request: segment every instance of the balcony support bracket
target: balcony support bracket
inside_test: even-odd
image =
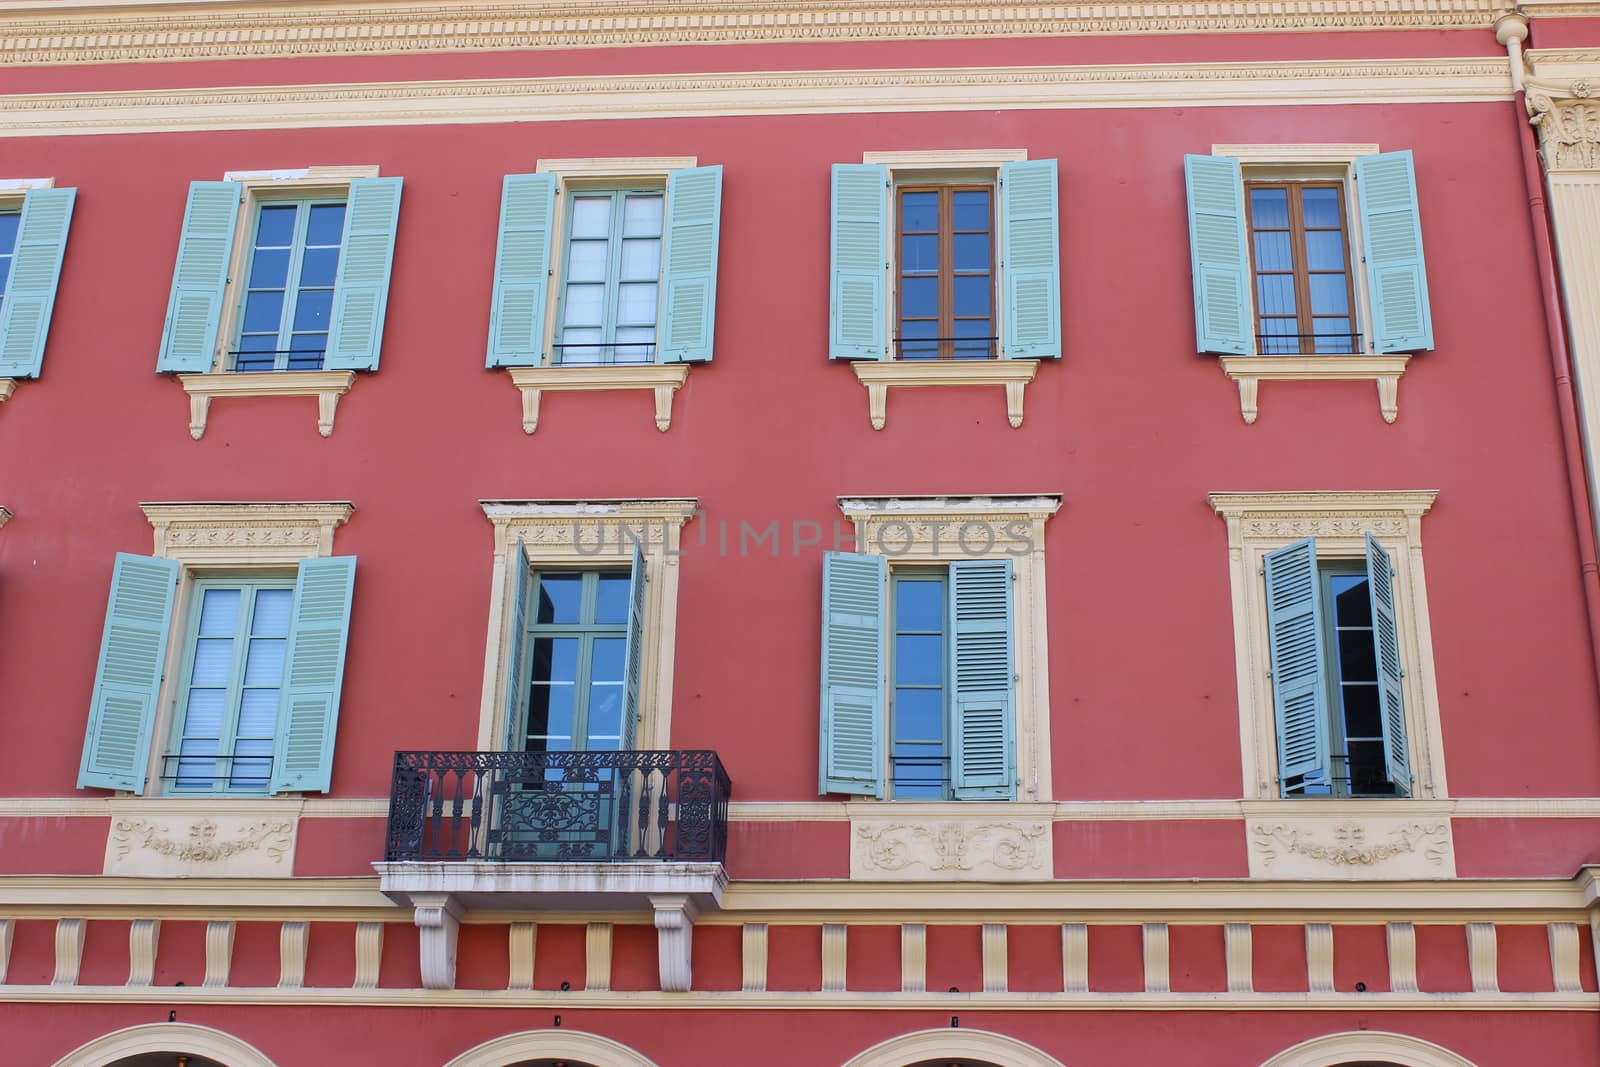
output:
[[[455,980],[459,926],[463,908],[450,893],[414,893],[411,897],[415,912],[415,923],[420,933],[420,964],[422,983],[426,989],[453,989]]]
[[[651,895],[650,900],[658,933],[658,953],[660,986],[663,992],[687,992],[691,987],[691,963],[693,924],[699,913],[699,906],[692,896],[685,894]]]

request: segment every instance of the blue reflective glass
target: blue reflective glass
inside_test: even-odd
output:
[[[942,741],[944,732],[944,692],[940,689],[896,689],[894,696],[893,718],[894,722],[893,737],[896,742],[911,741]]]
[[[286,248],[292,246],[298,212],[298,205],[264,205],[260,211],[255,244],[259,247],[273,247]]]
[[[903,192],[900,197],[901,221],[902,232],[936,232],[938,228],[938,194],[934,192]]]
[[[989,190],[959,190],[952,193],[953,229],[959,231],[987,231],[990,227],[990,210],[991,194]]]
[[[627,622],[631,581],[629,575],[621,574],[601,574],[598,579],[597,601],[595,623],[602,625],[621,625]]]
[[[1305,188],[1300,191],[1304,225],[1309,229],[1330,228],[1338,228],[1340,224],[1339,190],[1332,188]]]
[[[943,640],[941,635],[910,635],[900,634],[894,638],[894,651],[895,659],[894,680],[897,685],[940,685],[943,680]]]
[[[539,576],[535,622],[547,624],[576,624],[579,620],[582,580],[581,575],[547,575]]]
[[[341,250],[337,247],[330,248],[308,248],[304,254],[302,261],[299,285],[304,288],[332,287],[335,283],[339,259]]]
[[[1348,315],[1349,311],[1347,281],[1345,274],[1314,274],[1309,276],[1311,308],[1315,315]]]
[[[1296,306],[1294,287],[1294,279],[1292,275],[1257,275],[1258,299],[1258,312],[1263,315],[1294,315]]]
[[[938,283],[936,278],[926,277],[909,277],[901,279],[901,315],[908,318],[931,318],[938,316]]]
[[[326,332],[329,325],[333,295],[331,290],[300,292],[295,308],[293,327],[296,331]]]
[[[1259,229],[1289,229],[1289,220],[1287,202],[1288,195],[1285,189],[1255,189],[1250,191],[1251,221],[1253,227]]]
[[[895,630],[900,631],[912,631],[941,632],[943,627],[944,609],[944,583],[935,581],[915,580],[897,580],[894,587],[895,607]]]
[[[1346,267],[1343,233],[1337,230],[1307,232],[1305,236],[1309,270],[1343,271]]]
[[[531,687],[528,720],[528,732],[530,736],[555,736],[570,738],[574,722],[575,688],[572,684],[545,685],[536,683]]]
[[[938,236],[934,234],[903,235],[901,242],[901,255],[900,268],[904,273],[934,272],[938,270],[939,261],[938,250]]]
[[[311,207],[306,240],[307,246],[328,245],[336,246],[342,244],[345,214],[345,205],[340,204],[332,205],[315,205]]]
[[[252,289],[271,289],[284,287],[287,281],[290,250],[286,248],[274,248],[270,249],[257,249],[253,255],[249,284]]]
[[[958,234],[953,235],[954,258],[953,266],[956,271],[989,271],[991,264],[991,244],[989,234]]]
[[[281,324],[283,303],[283,292],[274,290],[250,292],[246,300],[243,322],[243,330],[249,334],[270,332],[274,344],[263,349],[268,350],[275,346],[276,333]],[[241,344],[241,349],[247,347]]]
[[[992,285],[989,276],[958,276],[953,279],[955,304],[954,313],[957,317],[988,316],[991,310]]]
[[[20,213],[12,212],[0,213],[0,255],[10,254],[14,251],[20,220]]]
[[[1286,232],[1263,232],[1254,234],[1255,254],[1255,269],[1259,271],[1275,272],[1292,270],[1290,234]]]
[[[590,679],[595,682],[622,681],[624,671],[625,638],[597,638],[592,643]]]

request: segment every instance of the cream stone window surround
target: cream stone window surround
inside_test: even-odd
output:
[[[20,208],[29,190],[54,188],[54,177],[43,178],[0,179],[0,210]],[[6,401],[13,395],[17,383],[16,379],[8,377],[0,377],[0,402]]]
[[[380,176],[377,165],[313,166],[307,168],[226,172],[222,179],[241,184],[243,200],[237,219],[212,372],[196,374],[182,373],[176,375],[190,401],[189,433],[195,441],[204,437],[212,400],[223,397],[314,397],[318,404],[318,431],[323,438],[332,435],[338,399],[350,390],[356,377],[354,370],[278,371],[242,374],[229,369],[229,351],[238,329],[242,298],[241,289],[248,275],[255,207],[263,201],[323,195],[347,195],[351,180]]]
[[[1249,809],[1263,817],[1332,815],[1358,804],[1361,811],[1402,816],[1423,812],[1419,803],[1448,798],[1421,539],[1421,521],[1438,495],[1436,490],[1239,493],[1218,491],[1207,496],[1209,504],[1226,525],[1233,612],[1244,800],[1265,802]],[[1277,754],[1263,570],[1265,554],[1300,539],[1315,536],[1318,560],[1364,559],[1364,537],[1369,531],[1389,555],[1395,570],[1395,609],[1403,673],[1402,686],[1408,746],[1414,783],[1411,798],[1328,802],[1313,798],[1280,799],[1277,781]]]
[[[886,424],[887,393],[891,387],[1004,386],[1009,426],[1016,428],[1022,425],[1025,387],[1036,376],[1039,360],[994,360],[948,361],[852,360],[851,367],[868,392],[871,428],[881,430]],[[937,181],[995,181],[1003,164],[1027,160],[1027,149],[965,149],[918,152],[863,152],[862,163],[887,167],[891,182],[924,180]],[[892,239],[885,267],[886,313],[893,316],[897,253]],[[997,196],[993,219],[993,246],[998,252],[1003,237]],[[1003,336],[1003,301],[992,300],[996,336]],[[993,274],[994,293],[1003,293],[1003,266],[996,257]]]
[[[551,362],[539,367],[507,367],[511,380],[522,395],[523,430],[530,435],[536,432],[543,392],[581,391],[648,390],[653,394],[655,427],[665,433],[670,427],[674,394],[686,383],[689,364],[603,365],[562,365]],[[664,192],[670,171],[699,166],[696,156],[664,156],[656,157],[596,157],[539,159],[534,172],[556,176],[558,206],[570,191],[588,188],[601,188],[627,182],[658,182]],[[559,325],[556,314],[559,303],[567,212],[557,207],[550,239],[552,284],[547,287],[543,349],[549,353]]]
[[[0,528],[3,528],[7,522],[12,516],[12,512],[3,506],[0,506]]]
[[[493,528],[494,543],[481,709],[477,745],[480,751],[501,750],[507,737],[508,661],[514,613],[509,609],[515,595],[515,548],[520,539],[532,567],[564,567],[629,566],[636,538],[645,558],[646,582],[643,627],[646,640],[641,661],[637,742],[641,750],[670,748],[672,684],[682,526],[697,512],[695,499],[653,500],[566,501],[540,500],[480,502]]]
[[[1357,198],[1352,166],[1357,158],[1380,153],[1379,144],[1213,144],[1212,155],[1239,159],[1246,181],[1264,179],[1333,179],[1343,182],[1348,261],[1355,295],[1354,315],[1358,327],[1372,325],[1365,275],[1360,266],[1363,260]],[[1407,355],[1360,354],[1340,355],[1251,355],[1217,357],[1222,372],[1238,386],[1243,422],[1254,425],[1259,415],[1259,384],[1266,381],[1374,381],[1378,392],[1380,413],[1386,423],[1395,423],[1398,413],[1398,384],[1411,357]]]

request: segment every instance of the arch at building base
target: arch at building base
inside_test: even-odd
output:
[[[599,1067],[656,1067],[653,1061],[636,1051],[613,1040],[589,1033],[559,1029],[547,1029],[509,1034],[474,1047],[449,1061],[446,1067],[510,1067],[530,1061],[559,1060],[574,1061]]]
[[[1436,1044],[1410,1036],[1387,1032],[1362,1031],[1325,1035],[1303,1042],[1268,1059],[1261,1067],[1339,1067],[1343,1065],[1380,1062],[1398,1067],[1476,1067],[1470,1061]]]
[[[950,1028],[915,1032],[884,1041],[848,1060],[842,1067],[908,1067],[931,1060],[976,1060],[994,1064],[998,1067],[1066,1067],[1060,1061],[1037,1048],[1016,1039],[988,1031]]]
[[[107,1034],[81,1046],[56,1062],[55,1067],[101,1067],[141,1055],[165,1053],[181,1054],[213,1060],[229,1067],[277,1067],[272,1061],[252,1045],[224,1032],[208,1027],[183,1023],[153,1023],[133,1026]]]

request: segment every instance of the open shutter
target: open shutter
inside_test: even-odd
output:
[[[40,371],[76,193],[72,188],[30,190],[25,196],[9,278],[0,285],[4,292],[0,308],[0,377],[38,378]]]
[[[398,177],[354,179],[350,184],[341,254],[336,280],[325,366],[331,370],[374,370],[378,368],[403,181]]]
[[[1328,705],[1324,674],[1325,662],[1315,539],[1304,539],[1265,555],[1265,572],[1271,676],[1278,743],[1280,785],[1292,777],[1305,776],[1309,788],[1313,781],[1320,782],[1325,792],[1329,780]]]
[[[242,189],[240,183],[195,181],[190,186],[157,368],[161,372],[207,373],[213,369]]]
[[[521,729],[524,694],[528,683],[524,663],[529,615],[533,592],[532,572],[523,540],[518,538],[511,560],[512,572],[510,576],[512,618],[506,670],[505,725],[507,751],[517,751],[523,749],[525,730]]]
[[[339,701],[345,662],[356,557],[309,558],[299,564],[285,663],[272,777],[271,791],[329,791]]]
[[[1061,296],[1059,254],[1058,167],[1055,159],[1007,163],[1000,170],[1002,214],[1004,301],[1003,354],[1009,358],[1057,358],[1061,356]]]
[[[668,177],[661,286],[659,359],[662,363],[711,361],[713,352],[718,249],[723,168],[719,165],[673,170]]]
[[[552,261],[550,242],[553,234],[556,193],[556,176],[548,174],[517,174],[504,176],[492,298],[487,365],[492,368],[503,366],[538,366],[543,363],[546,313]]]
[[[161,683],[179,564],[170,560],[118,553],[115,562],[77,786],[140,792],[144,788],[159,689]]]
[[[1239,160],[1229,157],[1185,155],[1185,173],[1198,351],[1244,355],[1254,352],[1250,292],[1250,261],[1247,248],[1242,176]]]
[[[952,718],[952,785],[956,799],[1013,799],[1015,795],[1014,688],[1012,565],[1011,559],[957,561],[950,564],[951,671],[953,695]]]
[[[1373,350],[1382,354],[1433,349],[1433,336],[1421,234],[1419,205],[1411,150],[1358,157],[1354,166],[1362,225],[1361,233],[1373,322],[1371,332]]]
[[[639,699],[644,639],[643,628],[647,576],[644,558],[640,547],[636,544],[633,551],[629,600],[628,625],[625,649],[625,683],[622,713],[622,736],[620,746],[624,751],[636,748],[639,713]]]
[[[887,168],[880,165],[834,164],[832,171],[832,203],[830,253],[830,359],[888,359],[887,265],[889,214]]]
[[[1369,532],[1365,537],[1367,571],[1373,622],[1382,733],[1388,778],[1402,794],[1411,793],[1411,777],[1408,758],[1404,708],[1401,687],[1403,675],[1400,660],[1393,585],[1394,570],[1389,556]]]
[[[887,563],[885,557],[862,554],[829,552],[824,557],[819,792],[884,796],[884,760],[886,663],[885,656]]]

